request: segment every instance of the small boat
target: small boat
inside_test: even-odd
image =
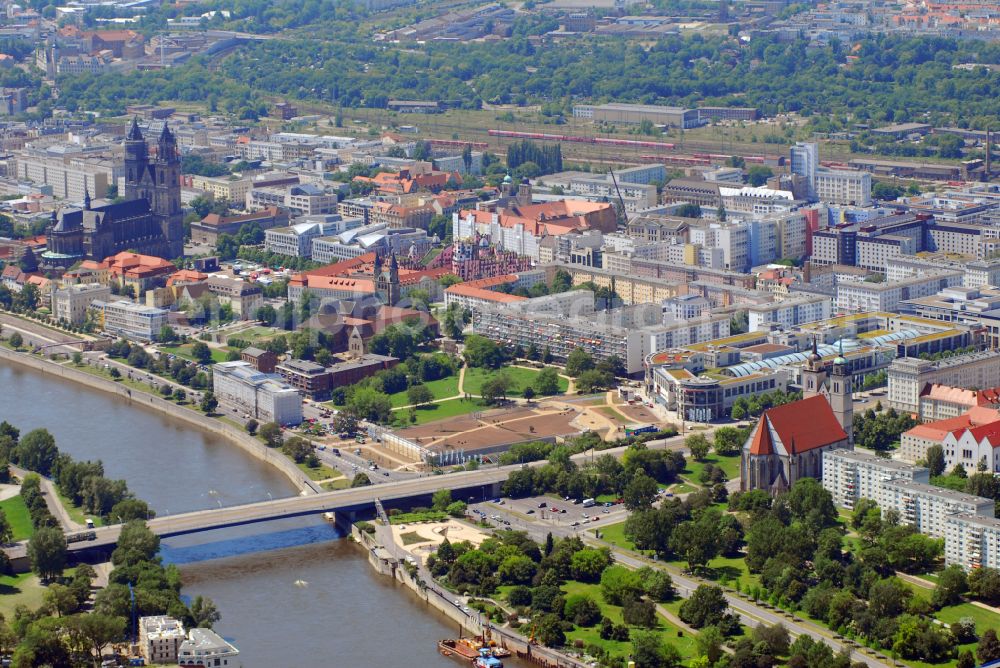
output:
[[[488,648],[481,648],[478,657],[473,662],[473,666],[476,668],[503,668],[503,664],[501,660],[495,656],[492,650]]]

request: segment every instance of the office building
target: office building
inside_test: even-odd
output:
[[[92,300],[90,308],[98,327],[105,332],[131,339],[146,341],[157,341],[161,330],[167,323],[168,310],[147,306],[124,300],[114,301]]]
[[[326,400],[330,398],[330,392],[332,388],[330,376],[326,368],[322,365],[311,361],[299,359],[287,359],[276,366],[275,370],[288,384],[300,391],[303,395],[315,400]]]
[[[861,171],[849,170],[836,170],[820,167],[815,172],[815,199],[825,203],[847,205],[868,206],[872,203],[871,194],[872,181],[870,173]]]
[[[817,197],[816,189],[817,183],[816,179],[819,162],[818,147],[816,143],[798,142],[790,148],[790,173],[801,177],[806,183],[808,198],[815,201]]]
[[[935,361],[916,358],[899,358],[892,361],[888,368],[888,405],[900,411],[915,413],[919,410],[920,398],[926,387],[932,384],[937,384],[970,388],[988,388],[1000,386],[1000,350],[992,350],[959,355]]]
[[[248,415],[262,423],[275,422],[281,425],[296,425],[302,421],[302,398],[298,391],[285,383],[281,376],[263,373],[254,369],[250,363],[243,361],[231,361],[213,365],[213,391],[220,404],[239,413]]]
[[[749,331],[755,331],[776,324],[784,328],[790,328],[801,324],[828,319],[832,311],[832,300],[829,296],[817,295],[796,294],[783,300],[771,303],[748,306],[748,325]]]
[[[84,324],[88,308],[93,300],[109,300],[111,296],[111,290],[109,286],[98,283],[85,283],[69,285],[55,290],[52,294],[52,310],[55,320],[77,325]]]

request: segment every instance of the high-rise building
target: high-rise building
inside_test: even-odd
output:
[[[812,200],[816,200],[816,177],[819,164],[818,147],[816,143],[798,142],[790,150],[790,156],[791,164],[790,169],[791,173],[806,179],[808,197]]]

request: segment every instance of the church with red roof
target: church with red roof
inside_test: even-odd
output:
[[[764,412],[744,445],[741,457],[741,490],[764,489],[774,494],[785,491],[802,477],[822,478],[823,451],[839,448],[853,448],[853,383],[847,360],[840,355],[834,361],[829,375],[815,349],[802,371],[803,399],[769,409]]]

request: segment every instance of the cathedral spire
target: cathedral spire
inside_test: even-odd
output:
[[[144,141],[144,138],[142,134],[138,125],[138,119],[135,115],[132,120],[131,126],[128,134],[126,138],[129,141]]]
[[[91,210],[91,197],[89,192],[89,188],[85,185],[85,191],[83,203],[84,203],[84,210]]]

